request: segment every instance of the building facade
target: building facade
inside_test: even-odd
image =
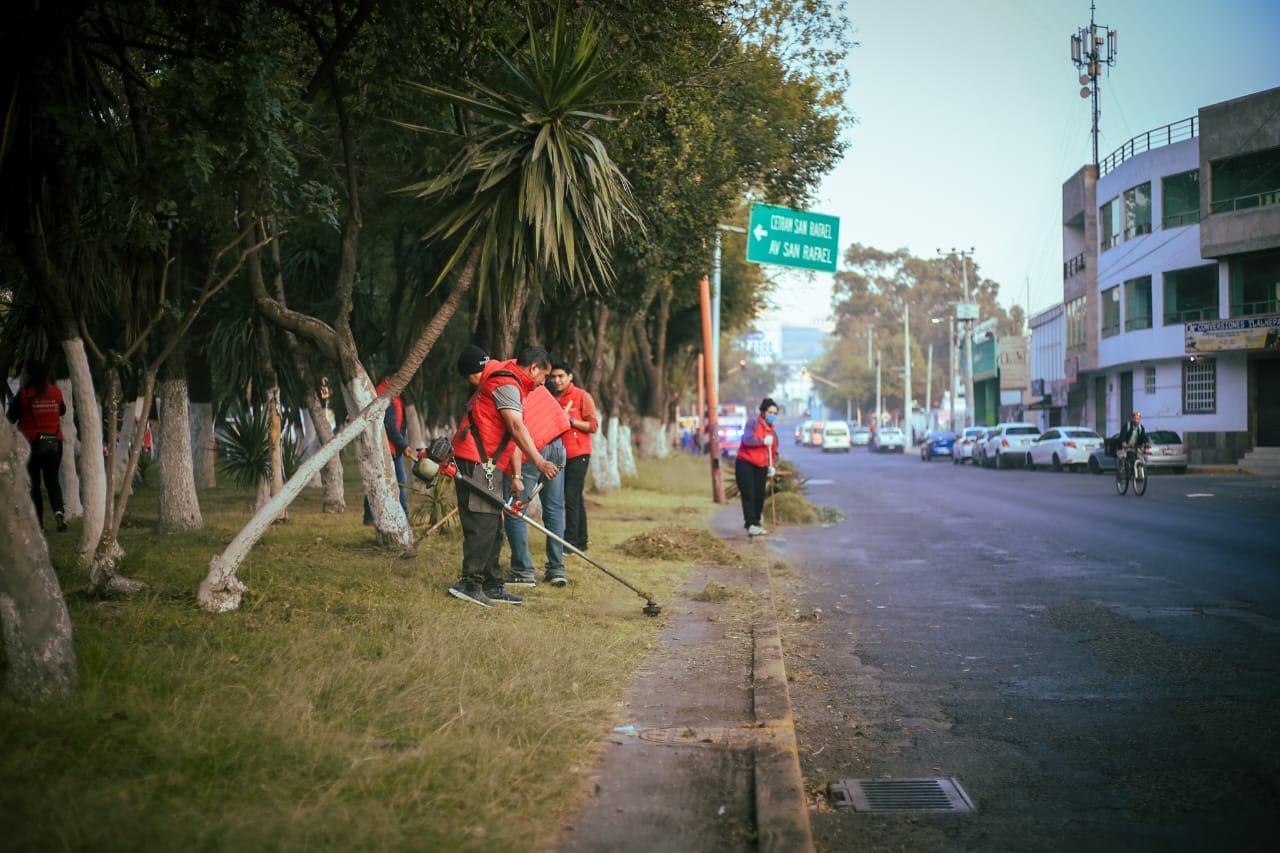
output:
[[[1063,185],[1063,264],[1062,341],[1065,422],[1089,425],[1105,436],[1114,433],[1133,410],[1142,411],[1148,428],[1174,429],[1184,436],[1191,464],[1234,463],[1252,447],[1280,446],[1280,88],[1199,109],[1198,115],[1134,138],[1096,166],[1086,165]]]

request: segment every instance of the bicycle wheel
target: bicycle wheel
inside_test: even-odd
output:
[[[1147,485],[1147,479],[1145,469],[1145,465],[1140,459],[1134,462],[1133,485],[1135,495],[1141,496],[1145,493]]]
[[[1127,492],[1129,483],[1126,460],[1120,458],[1117,463],[1115,478],[1115,484],[1118,495],[1123,495]]]

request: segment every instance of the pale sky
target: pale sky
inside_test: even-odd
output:
[[[844,160],[822,185],[810,210],[840,217],[840,251],[857,242],[887,251],[904,247],[919,258],[932,256],[936,248],[973,248],[980,274],[999,283],[1002,304],[1028,306],[1032,315],[1062,300],[1061,185],[1092,158],[1091,101],[1080,97],[1080,73],[1071,60],[1070,37],[1090,22],[1089,0],[849,0],[847,14],[859,43],[848,60],[851,83],[845,100],[857,117]],[[1104,158],[1135,136],[1195,115],[1198,108],[1280,85],[1280,0],[1097,0],[1095,22],[1118,31],[1116,63],[1100,76],[1099,158]],[[796,325],[829,326],[831,275],[794,273],[770,266],[780,286],[774,300],[779,310],[764,318]]]

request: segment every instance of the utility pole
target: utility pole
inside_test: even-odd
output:
[[[908,443],[914,446],[914,421],[912,417],[912,389],[911,356],[909,321],[909,304],[904,303],[903,321],[904,331],[904,394],[905,430]]]
[[[876,351],[876,411],[875,415],[877,432],[883,428],[881,416],[883,410],[881,390],[881,361],[880,352]]]
[[[933,352],[933,343],[929,342],[927,350],[926,395],[924,404],[926,419],[926,434],[931,427],[932,415],[932,374]]]
[[[1071,57],[1074,64],[1082,73],[1079,79],[1081,85],[1080,96],[1084,98],[1092,98],[1092,139],[1093,165],[1098,166],[1099,77],[1103,66],[1109,68],[1115,65],[1117,50],[1117,31],[1094,22],[1095,5],[1092,1],[1089,27],[1080,29],[1071,38]]]
[[[972,368],[971,337],[971,324],[979,318],[976,304],[970,303],[967,278],[967,264],[976,249],[958,250],[953,247],[949,254],[956,255],[960,258],[962,266],[963,300],[956,308],[956,318],[964,324],[961,358],[961,366],[965,387],[965,421],[963,426],[974,426],[974,398]],[[937,254],[942,254],[942,249],[937,249]]]

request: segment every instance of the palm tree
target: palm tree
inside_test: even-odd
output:
[[[388,387],[300,468],[281,491],[256,513],[223,553],[213,557],[198,596],[202,608],[216,613],[235,609],[245,588],[235,575],[248,550],[325,462],[380,418],[388,402],[404,390],[477,280],[509,285],[526,275],[534,282],[550,276],[577,290],[596,290],[612,279],[611,252],[615,239],[637,219],[628,184],[591,125],[613,121],[601,96],[613,72],[596,70],[602,44],[598,27],[589,17],[576,37],[568,31],[562,5],[547,38],[527,15],[529,50],[517,57],[500,57],[510,76],[501,87],[469,81],[470,92],[414,83],[410,87],[468,113],[470,130],[459,153],[439,176],[404,188],[429,205],[435,224],[423,238],[450,241],[453,248],[436,284],[457,273],[449,296],[410,348],[401,367],[390,377]],[[430,133],[429,127],[402,123],[404,127]]]

